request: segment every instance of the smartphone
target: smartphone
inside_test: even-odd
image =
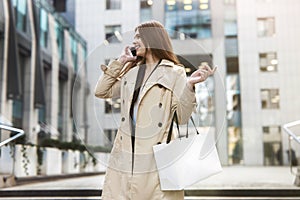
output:
[[[130,50],[133,56],[136,56],[136,51],[135,47],[131,47]]]

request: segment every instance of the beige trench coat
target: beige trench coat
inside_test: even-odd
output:
[[[137,75],[138,67],[133,68],[120,79],[117,78],[123,65],[117,61],[112,61],[104,71],[104,75],[99,78],[95,91],[95,96],[102,98],[109,98],[120,97],[121,101],[121,122],[110,157],[109,165],[106,172],[102,195],[103,200],[184,200],[184,191],[161,191],[160,188],[159,178],[153,154],[152,146],[158,143],[166,141],[167,135],[174,111],[176,110],[178,117],[179,123],[183,124],[187,122],[196,104],[195,93],[190,90],[186,85],[186,75],[184,67],[175,65],[172,61],[162,60],[157,68],[142,87],[140,93],[136,120],[134,154],[132,151],[132,144],[130,118],[130,107]]]

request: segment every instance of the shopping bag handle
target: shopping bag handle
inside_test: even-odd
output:
[[[176,111],[175,111],[173,116],[172,119],[169,130],[167,139],[166,143],[168,144],[171,140],[173,127],[174,121],[176,122],[178,132],[180,135],[178,119]]]
[[[174,121],[175,121],[177,128],[178,134],[180,135],[179,125],[178,120],[177,112],[175,111],[173,116],[172,119],[169,130],[167,139],[166,143],[168,144],[171,140],[173,127]],[[198,130],[197,129],[194,121],[191,115],[190,120],[191,120],[193,125],[195,129],[197,134],[199,134]],[[187,124],[186,138],[188,138],[188,121]]]

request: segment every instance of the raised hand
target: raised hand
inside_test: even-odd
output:
[[[218,67],[214,67],[212,70],[210,67],[207,63],[204,63],[199,66],[199,69],[192,73],[192,74],[189,78],[187,82],[189,88],[191,89],[193,88],[195,84],[205,81],[209,76],[213,75],[217,68]]]

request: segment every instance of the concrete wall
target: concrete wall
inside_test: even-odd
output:
[[[299,13],[297,9],[299,4],[298,0],[278,1],[262,1],[248,0],[250,1],[237,0],[237,7],[238,32],[240,76],[241,84],[242,118],[244,149],[244,157],[246,165],[263,165],[263,139],[262,126],[269,125],[275,125],[280,126],[288,122],[300,119],[300,113],[296,111],[300,110],[299,96],[297,92],[300,83],[299,78],[300,70],[299,66],[300,62],[300,54],[299,39],[298,35],[300,34],[299,23],[298,17]],[[280,97],[280,108],[277,110],[265,110],[261,108],[260,88],[278,88]],[[277,52],[278,64],[278,72],[262,73],[259,69],[259,53],[263,52]],[[275,17],[275,34],[273,37],[259,38],[257,35],[257,17]],[[282,130],[283,152],[287,149],[287,134]],[[287,162],[286,153],[284,153],[285,159],[285,163]]]

